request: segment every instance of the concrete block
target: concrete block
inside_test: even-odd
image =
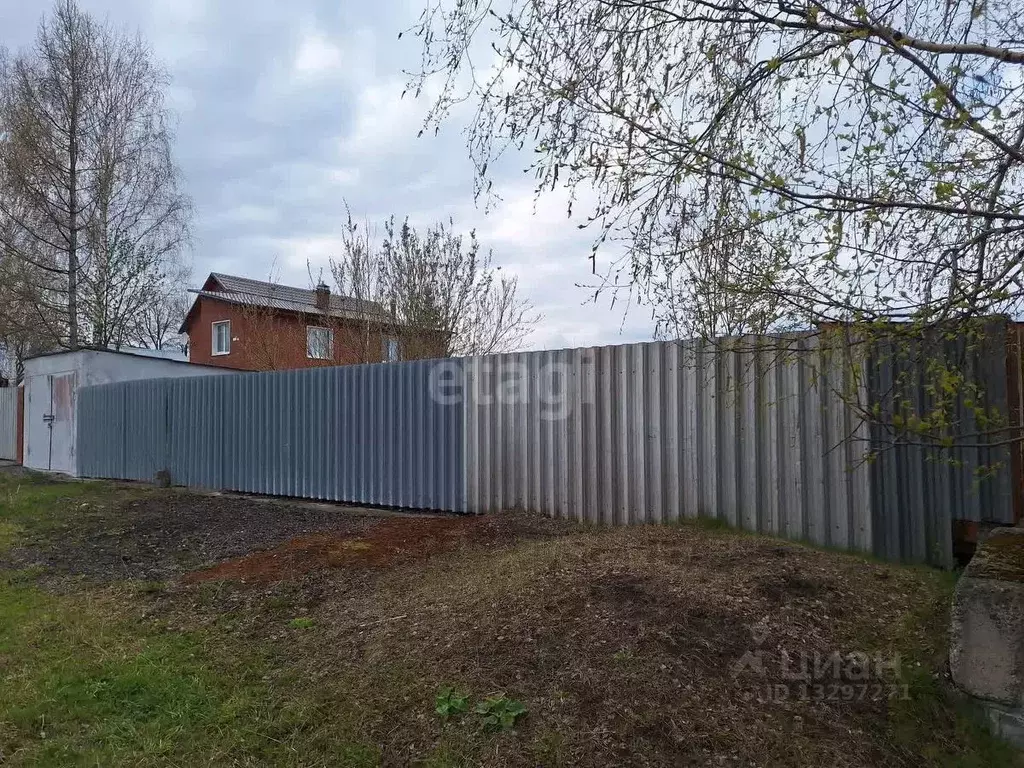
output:
[[[951,674],[955,684],[977,700],[986,708],[995,731],[1012,742],[1024,747],[1024,528],[1001,528],[994,531],[983,541],[957,586],[952,611],[950,659]]]
[[[950,662],[953,679],[959,687],[976,697],[1010,706],[1024,706],[1024,585],[985,579],[977,579],[964,575],[958,585],[953,605]]]

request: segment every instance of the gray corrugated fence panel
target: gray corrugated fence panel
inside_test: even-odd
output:
[[[520,505],[554,516],[610,524],[670,521],[688,517],[715,517],[749,530],[861,551],[872,550],[866,435],[836,392],[857,384],[848,352],[819,350],[816,340],[787,338],[781,346],[770,339],[743,338],[717,345],[700,342],[667,342],[467,359],[466,476],[470,509],[487,512]]]
[[[736,350],[726,347],[717,357],[717,372],[720,394],[718,426],[719,447],[718,452],[718,500],[716,515],[732,526],[736,526],[741,518],[739,509],[743,502],[739,492],[741,488],[740,477],[743,470],[737,459],[737,437],[738,429],[737,420],[741,413],[739,404],[742,394],[737,368],[739,357]]]
[[[804,537],[816,545],[828,544],[829,519],[834,512],[826,500],[826,478],[828,466],[828,446],[824,427],[827,402],[823,397],[826,351],[812,348],[810,362],[801,366],[801,386],[805,388],[800,418],[805,428],[801,432],[801,449],[806,457],[806,475],[803,487],[805,515],[804,522]]]
[[[849,481],[847,487],[850,534],[853,549],[872,551],[873,533],[873,519],[870,513],[871,496],[870,425],[840,401],[832,406],[841,412],[848,438],[844,444],[845,453],[844,458]],[[840,356],[841,375],[845,383],[846,391],[855,393],[856,403],[868,402],[867,385],[863,371],[863,359],[856,359],[854,351],[844,350]]]
[[[756,349],[756,340],[744,339],[740,350],[734,353],[737,359],[737,400],[738,416],[737,439],[739,455],[736,461],[741,468],[739,526],[745,530],[757,532],[759,528],[759,516],[764,478],[759,466],[763,459],[764,449],[761,444],[762,430],[758,394],[761,383],[759,373],[760,358]]]
[[[192,487],[227,489],[222,485],[223,413],[220,409],[220,389],[214,386],[215,379],[231,379],[234,383],[239,377],[200,377],[179,379],[170,382],[170,446],[169,450],[172,479],[175,483]]]
[[[879,425],[871,426],[871,443],[877,455],[870,472],[875,529],[875,550],[893,559],[949,564],[952,558],[948,548],[953,520],[1012,524],[1014,520],[1010,450],[1006,445],[978,446],[986,438],[968,436],[985,428],[977,424],[974,409],[961,391],[954,406],[954,416],[964,437],[951,449],[943,450],[895,438]],[[941,354],[965,377],[966,382],[980,387],[985,408],[993,408],[1002,415],[1008,415],[1006,324],[994,323],[981,341],[958,338],[927,346],[892,340],[876,341],[866,364],[870,403],[878,403],[884,413],[891,416],[895,402],[906,401],[914,413],[926,414],[935,406],[927,366]]]
[[[168,468],[175,483],[190,486],[390,506],[466,511],[464,406],[456,398],[442,403],[432,392],[439,364],[446,367],[449,383],[457,389],[462,383],[462,361],[430,361],[134,382],[83,388],[79,399],[80,467],[89,476],[149,480],[160,469]]]
[[[14,387],[2,387],[0,391],[0,459],[11,460],[17,460],[17,419],[18,389]]]
[[[167,380],[159,379],[125,383],[115,383],[83,388],[78,391],[76,450],[79,476],[152,481],[157,471],[168,468],[167,443]]]
[[[168,406],[167,401],[168,379],[139,381],[132,389],[130,398],[126,390],[121,390],[118,395],[122,401],[124,424],[131,427],[124,430],[123,451],[124,460],[123,473],[126,479],[152,481],[158,471],[169,470],[167,432]]]
[[[893,436],[878,424],[871,426],[871,443],[877,456],[870,470],[875,549],[889,558],[951,566],[951,532],[953,519],[1010,524],[1014,521],[1010,451],[1007,445],[984,445],[985,437],[972,434],[986,429],[976,421],[973,396],[964,385],[957,395],[953,415],[962,436],[952,448],[944,450]],[[929,343],[883,340],[875,343],[866,365],[869,401],[890,418],[898,403],[905,403],[912,413],[926,414],[935,407],[934,380],[927,367],[944,356],[969,385],[978,385],[980,402],[1001,415],[1008,416],[1006,325],[998,322],[988,329],[981,341],[962,338]]]
[[[76,457],[79,475],[87,477],[115,477],[125,479],[124,450],[122,437],[124,417],[123,396],[116,384],[80,390],[77,403],[78,417],[76,424]]]
[[[757,532],[781,534],[779,490],[780,486],[779,451],[781,405],[778,398],[780,393],[778,369],[775,358],[778,352],[769,344],[760,344],[758,350],[758,378],[755,384],[758,390],[758,419],[756,423],[760,432],[759,455],[763,458],[757,469],[761,477],[760,483],[761,491]]]

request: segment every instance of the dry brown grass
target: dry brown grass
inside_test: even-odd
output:
[[[515,513],[478,518],[359,518],[234,499],[201,496],[89,491],[88,499],[18,543],[7,561],[31,559],[33,578],[48,591],[57,583],[77,611],[94,600],[121,614],[120,643],[180,647],[182,673],[165,685],[176,700],[190,693],[191,665],[200,664],[216,721],[206,722],[195,704],[196,738],[168,742],[163,725],[149,724],[150,745],[177,744],[167,760],[194,764],[589,766],[623,765],[860,766],[899,765],[1022,765],[1019,755],[995,742],[961,711],[945,677],[945,635],[952,578],[933,570],[909,568],[696,525],[594,530]],[[529,712],[510,732],[488,732],[472,712],[444,720],[434,713],[435,696],[452,686],[475,702],[498,692],[525,704]],[[899,669],[854,680],[847,665],[804,688],[781,669],[782,656],[827,658],[831,652],[900,659]],[[33,592],[12,585],[12,605],[35,612]],[[11,506],[8,518],[31,530],[30,510]],[[762,670],[738,663],[761,655]],[[59,705],[50,703],[46,717],[62,716]],[[44,614],[62,605],[47,597]],[[117,754],[131,754],[131,740]]]
[[[281,653],[281,685],[300,684],[315,692],[325,719],[313,731],[341,720],[378,748],[384,764],[593,765],[937,765],[971,755],[973,732],[945,699],[944,642],[949,579],[934,571],[898,567],[782,542],[689,526],[608,530],[562,529],[557,536],[485,546],[468,539],[461,548],[382,570],[359,567],[320,571],[298,581],[256,590],[225,584],[211,607],[230,610],[236,633],[265,638]],[[527,704],[529,716],[513,733],[485,734],[471,715],[445,722],[432,714],[434,695],[449,685],[477,699],[497,691]],[[794,659],[860,652],[889,659],[900,654],[900,674],[854,680],[827,673],[806,687],[783,674],[782,653]],[[257,606],[269,604],[312,618],[313,628],[297,632],[282,629],[284,613],[269,621]],[[737,668],[744,654],[761,652],[764,671]],[[505,524],[530,529],[527,518],[508,517]],[[843,700],[846,684],[854,690],[852,701]]]

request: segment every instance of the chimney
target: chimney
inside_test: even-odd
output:
[[[331,294],[329,286],[324,282],[320,282],[315,289],[315,305],[320,311],[327,312],[330,306],[330,296]]]

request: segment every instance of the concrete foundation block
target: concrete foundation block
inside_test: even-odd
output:
[[[950,660],[951,674],[955,684],[986,707],[995,732],[1024,748],[1024,528],[1003,528],[994,530],[983,542],[957,585],[952,612]]]

